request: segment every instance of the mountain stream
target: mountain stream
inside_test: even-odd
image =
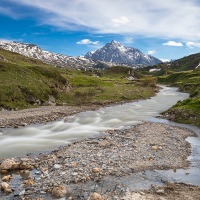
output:
[[[162,86],[161,90],[153,97],[149,99],[120,105],[116,105],[102,108],[96,111],[86,111],[66,118],[61,121],[58,121],[46,124],[38,125],[33,125],[17,129],[6,129],[0,132],[0,160],[6,157],[21,156],[30,153],[36,153],[48,151],[63,145],[66,145],[74,141],[80,140],[87,137],[94,137],[107,130],[112,129],[121,129],[148,121],[166,123],[182,127],[186,127],[196,132],[198,136],[200,136],[200,129],[190,126],[173,123],[166,120],[155,118],[160,113],[168,109],[178,101],[188,98],[188,94],[179,92],[174,88]],[[200,137],[189,137],[186,139],[192,144],[192,153],[188,158],[191,164],[187,170],[181,169],[177,170],[176,173],[172,170],[168,170],[164,171],[158,170],[149,171],[133,174],[127,177],[120,178],[120,181],[136,190],[139,189],[146,189],[152,184],[161,184],[165,181],[181,182],[190,183],[197,185],[200,185]]]

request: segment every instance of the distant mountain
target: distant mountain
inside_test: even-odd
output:
[[[21,54],[25,56],[41,60],[46,63],[53,65],[57,67],[68,68],[86,68],[93,67],[97,64],[95,62],[82,56],[75,57],[62,55],[63,54],[58,54],[43,50],[37,46],[33,44],[30,44],[18,42],[10,42],[0,41],[0,48]]]
[[[43,50],[39,47],[37,45],[24,43],[15,41],[11,42],[0,41],[0,48],[21,54],[28,57],[38,59],[48,64],[50,64],[56,67],[65,68],[78,69],[97,68],[101,68],[101,69],[117,65],[128,66],[136,68],[140,68],[144,67],[148,65],[152,65],[162,61],[152,56],[143,54],[142,52],[137,49],[124,46],[118,42],[114,41],[108,43],[103,47],[95,51],[88,52],[85,56],[78,56],[76,57],[59,54]]]
[[[116,41],[112,40],[112,41],[101,48],[96,50],[97,51],[91,51],[86,54],[85,55],[84,57],[88,59],[90,59],[94,61],[98,61],[109,62],[118,64],[131,65],[135,65],[139,64],[148,66],[149,65],[154,65],[158,63],[161,63],[162,61],[150,55],[146,55],[144,54],[139,50],[135,48],[127,47]]]

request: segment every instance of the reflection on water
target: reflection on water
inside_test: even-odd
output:
[[[132,125],[138,124],[155,116],[158,116],[160,112],[165,111],[173,105],[179,100],[187,99],[189,94],[177,92],[175,88],[163,87],[158,94],[150,99],[138,101],[139,102],[127,103],[122,105],[118,105],[102,108],[96,111],[91,111],[83,112],[73,116],[68,117],[60,121],[55,122],[44,125],[35,125],[23,128],[12,130],[5,130],[1,136],[0,134],[0,158],[14,156],[23,155],[27,153],[32,153],[40,151],[44,151],[52,148],[57,146],[69,144],[71,141],[81,139],[87,137],[91,137],[99,134],[109,129],[118,129],[126,127]]]

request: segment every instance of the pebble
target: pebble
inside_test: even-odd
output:
[[[1,188],[4,192],[9,193],[13,192],[12,191],[9,187],[9,184],[6,182],[2,182],[1,184]]]
[[[159,148],[156,146],[152,146],[151,149],[153,150],[157,150]]]
[[[165,191],[161,189],[157,190],[156,189],[156,194],[163,195],[165,194]]]
[[[94,193],[90,195],[88,199],[89,200],[105,200],[101,195],[97,193]]]
[[[23,190],[19,192],[19,196],[23,196],[25,194],[25,190]]]
[[[66,186],[61,186],[63,185],[56,187],[53,188],[52,192],[52,196],[56,198],[61,198],[66,197],[67,193],[67,191],[65,187]]]
[[[62,165],[58,164],[54,164],[53,168],[54,166],[54,169],[58,169],[62,168]]]
[[[3,161],[0,166],[0,170],[8,170],[12,169],[14,164],[17,164],[11,159],[7,159]]]
[[[180,168],[188,163],[183,159],[183,155],[186,159],[190,152],[188,148],[187,143],[184,138],[189,135],[193,135],[193,133],[179,128],[174,128],[173,131],[174,138],[170,137],[164,133],[168,130],[170,125],[154,123],[143,123],[145,124],[135,126],[129,129],[121,130],[109,130],[109,134],[103,134],[98,137],[86,139],[55,150],[48,154],[39,154],[37,158],[13,159],[16,164],[20,163],[24,166],[34,166],[34,171],[31,172],[30,177],[35,180],[31,183],[27,183],[22,186],[22,188],[28,187],[29,188],[33,187],[32,197],[37,196],[42,191],[55,193],[56,187],[58,192],[56,193],[61,193],[62,189],[60,187],[66,184],[76,183],[81,184],[89,180],[98,182],[104,179],[104,176],[112,175],[121,176],[129,174],[132,172],[140,172],[143,170],[154,169],[155,166],[160,166],[156,170],[163,167],[168,168]],[[164,146],[161,150],[150,150],[154,145],[159,149]],[[1,174],[4,169],[1,169]],[[2,165],[5,160],[0,164]],[[143,128],[145,125],[146,129]]]
[[[4,176],[2,179],[2,181],[8,182],[6,181],[8,181],[12,178],[11,175],[6,175],[8,176]]]
[[[100,168],[98,168],[96,167],[91,170],[95,173],[99,173],[100,172]]]
[[[159,197],[158,200],[167,200],[167,199],[163,197]]]

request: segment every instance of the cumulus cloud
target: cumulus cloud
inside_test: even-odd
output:
[[[189,41],[194,40],[200,40],[200,5],[197,0],[169,0],[165,1],[155,0],[144,0],[140,1],[126,0],[100,0],[76,0],[74,1],[58,0],[45,1],[41,0],[8,0],[6,1],[25,6],[34,7],[39,15],[34,16],[42,23],[60,27],[66,29],[72,29],[88,31],[88,32],[112,34],[132,34],[150,37],[174,38],[183,39]],[[42,14],[44,18],[40,18]]]
[[[94,41],[94,42],[88,39],[83,39],[75,43],[82,45],[99,45],[99,41]]]
[[[156,53],[156,50],[150,50],[146,53],[149,55],[152,55]]]
[[[194,48],[195,47],[200,48],[200,42],[188,42],[187,41],[186,46],[190,48]]]
[[[167,42],[162,44],[165,46],[173,46],[180,47],[184,45],[180,42],[170,41]]]

